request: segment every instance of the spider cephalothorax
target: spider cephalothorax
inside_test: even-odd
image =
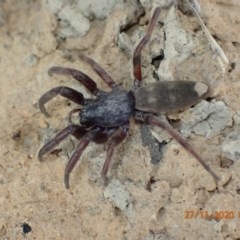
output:
[[[134,113],[135,105],[135,99],[133,94],[130,90],[129,92],[120,89],[116,85],[111,92],[106,92],[98,91],[97,98],[86,103],[83,107],[80,113],[80,122],[82,125],[86,124],[90,124],[94,126],[105,127],[109,128],[112,127],[117,127],[127,122]]]
[[[41,148],[38,154],[39,160],[42,160],[42,156],[51,151],[64,139],[71,134],[80,140],[67,165],[65,171],[64,180],[66,188],[69,188],[69,175],[86,147],[90,141],[97,143],[106,143],[109,138],[106,160],[102,169],[101,174],[104,183],[107,184],[107,174],[111,161],[114,147],[124,140],[127,135],[129,128],[129,120],[132,118],[139,123],[156,125],[164,129],[201,163],[200,164],[216,179],[218,178],[214,173],[204,162],[194,149],[171,127],[156,117],[156,113],[176,110],[190,106],[197,102],[207,91],[206,84],[187,81],[164,82],[164,81],[152,84],[145,87],[140,87],[142,79],[141,68],[141,52],[143,48],[149,40],[160,13],[160,8],[156,8],[149,24],[147,32],[134,51],[133,60],[133,66],[134,84],[130,91],[123,90],[121,86],[117,85],[111,77],[104,71],[102,67],[89,57],[82,55],[79,56],[84,59],[112,90],[111,92],[105,92],[98,89],[96,84],[92,79],[82,72],[71,68],[53,67],[49,69],[49,75],[55,74],[70,75],[87,88],[89,92],[95,95],[95,99],[85,99],[82,93],[70,88],[63,86],[54,88],[45,93],[39,100],[39,107],[43,115],[50,116],[43,105],[59,94],[60,95],[82,106],[81,108],[70,111],[70,117],[73,112],[79,111],[80,125],[71,123]]]

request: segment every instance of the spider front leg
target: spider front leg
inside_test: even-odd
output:
[[[75,90],[68,87],[61,86],[52,89],[48,91],[43,95],[41,97],[38,102],[38,107],[39,105],[40,110],[46,117],[50,117],[49,113],[46,110],[44,106],[45,102],[46,103],[58,95],[60,95],[78,104],[82,105],[84,101],[84,97],[83,94]]]
[[[126,138],[129,128],[129,122],[128,122],[119,128],[117,130],[112,136],[112,137],[109,142],[108,146],[106,159],[103,166],[101,173],[101,176],[105,186],[107,185],[108,181],[107,175],[109,168],[110,164],[111,166],[112,157],[115,146],[116,146],[120,143]]]
[[[165,123],[163,121],[156,117],[151,114],[147,114],[139,112],[137,114],[136,112],[135,119],[138,121],[142,122],[146,124],[155,125],[167,131],[183,148],[194,156],[197,161],[203,166],[206,171],[210,173],[215,180],[219,180],[219,178],[212,170],[204,161],[200,156],[192,147],[183,137],[179,135],[179,133]]]
[[[93,94],[96,95],[99,90],[94,80],[93,80],[88,76],[82,72],[71,68],[57,67],[51,67],[48,71],[48,73],[51,77],[53,75],[51,74],[68,75],[69,75],[78,81],[83,85],[84,85],[86,89]]]
[[[109,74],[96,62],[92,59],[88,57],[83,54],[79,54],[79,57],[88,63],[92,68],[105,82],[106,83],[107,83],[110,88],[112,88],[116,86],[116,83],[115,82]]]
[[[160,13],[160,9],[158,6],[155,10],[153,15],[150,21],[146,34],[141,40],[140,42],[135,49],[133,56],[133,66],[134,84],[136,86],[140,86],[141,81],[142,81],[141,62],[141,52],[142,50],[149,41],[153,31],[154,27],[155,26]]]

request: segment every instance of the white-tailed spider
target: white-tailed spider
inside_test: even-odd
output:
[[[206,93],[208,88],[205,84],[188,81],[162,81],[144,86],[140,86],[142,81],[141,62],[141,52],[143,48],[149,41],[160,12],[160,8],[156,8],[149,24],[146,34],[137,46],[133,55],[133,66],[134,84],[130,91],[123,90],[121,86],[116,84],[112,78],[105,72],[101,66],[92,59],[84,55],[80,55],[113,91],[107,92],[100,90],[92,79],[82,72],[71,68],[56,67],[52,67],[48,70],[49,75],[56,74],[69,75],[81,83],[96,98],[92,99],[85,99],[83,94],[71,88],[63,86],[54,88],[45,93],[39,100],[38,104],[41,111],[45,116],[49,116],[44,106],[49,101],[58,95],[62,96],[80,105],[82,108],[75,109],[70,112],[70,117],[73,112],[79,111],[79,125],[71,123],[41,148],[38,154],[39,161],[42,161],[42,156],[51,151],[62,141],[71,134],[80,140],[65,169],[64,179],[65,187],[69,189],[69,176],[84,150],[88,145],[90,141],[97,143],[107,143],[107,152],[106,159],[101,172],[101,176],[105,184],[107,184],[107,174],[112,158],[114,148],[124,140],[128,134],[130,118],[134,118],[136,122],[149,125],[155,125],[165,130],[185,149],[194,156],[203,167],[216,179],[219,179],[215,174],[188,142],[181,137],[178,132],[157,117],[157,113],[178,110],[194,104]]]

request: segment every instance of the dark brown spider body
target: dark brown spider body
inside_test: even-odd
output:
[[[48,72],[50,76],[51,74],[69,75],[78,81],[91,93],[95,95],[95,99],[85,99],[83,94],[71,88],[63,86],[54,88],[48,91],[40,98],[38,103],[41,111],[45,116],[49,116],[44,105],[53,98],[58,95],[62,96],[80,105],[82,107],[72,110],[69,115],[69,120],[73,112],[80,112],[80,125],[71,124],[58,133],[55,137],[44,145],[39,151],[38,157],[41,162],[43,155],[50,152],[62,141],[71,134],[80,140],[76,148],[66,166],[64,177],[65,187],[69,189],[69,176],[84,150],[91,141],[97,143],[107,143],[107,155],[101,172],[101,176],[105,184],[107,184],[107,174],[112,158],[114,148],[126,138],[129,128],[129,122],[132,117],[136,122],[148,125],[155,125],[165,130],[186,150],[193,155],[204,168],[216,179],[219,179],[215,174],[188,142],[181,137],[178,132],[157,117],[155,113],[177,110],[194,104],[207,92],[207,85],[200,83],[179,81],[167,82],[160,82],[141,87],[142,76],[141,69],[141,52],[143,48],[149,40],[160,13],[160,8],[156,8],[148,26],[147,32],[134,51],[133,60],[133,70],[134,80],[133,91],[122,90],[120,86],[116,84],[112,78],[105,72],[101,66],[92,59],[84,55],[80,55],[81,59],[85,60],[102,79],[113,91],[108,92],[104,92],[98,89],[97,84],[88,76],[82,72],[71,68],[55,67],[50,68]]]
[[[80,123],[83,125],[89,126],[108,127],[106,128],[116,127],[120,126],[128,121],[132,115],[133,117],[135,106],[135,100],[134,96],[132,92],[128,92],[124,90],[119,89],[119,87],[115,87],[111,92],[105,92],[101,91],[97,93],[97,98],[84,105],[80,113]]]

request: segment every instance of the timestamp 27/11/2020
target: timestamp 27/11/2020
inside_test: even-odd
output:
[[[222,219],[233,219],[237,218],[240,219],[240,211],[222,210],[217,211],[199,210],[188,210],[184,211],[184,219],[211,219],[211,218],[219,220]]]

